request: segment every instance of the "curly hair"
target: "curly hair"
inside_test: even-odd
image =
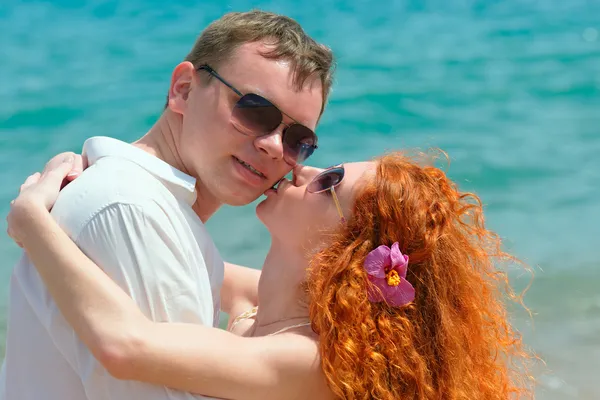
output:
[[[330,387],[337,397],[346,399],[501,399],[532,396],[532,379],[526,367],[534,357],[524,350],[520,336],[509,324],[505,300],[521,300],[510,287],[507,275],[496,268],[495,260],[517,260],[502,251],[500,237],[485,228],[481,201],[475,194],[461,192],[442,170],[431,166],[421,166],[398,152],[378,158],[375,176],[361,188],[354,202],[352,216],[341,230],[334,235],[332,244],[315,255],[308,270],[307,289],[312,327],[319,337],[321,364]],[[367,300],[368,280],[363,264],[368,253],[381,244],[390,245],[399,241],[400,250],[410,258],[407,279],[416,289],[416,297],[412,303],[398,309],[384,303],[372,303]]]

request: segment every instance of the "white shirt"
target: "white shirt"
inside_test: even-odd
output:
[[[63,190],[52,211],[54,218],[84,252],[132,297],[146,316],[155,321],[184,322],[217,327],[219,318],[219,293],[223,278],[223,262],[204,225],[192,209],[196,196],[194,179],[138,148],[111,138],[99,137],[89,139],[83,146],[91,167]],[[147,400],[170,399],[199,399],[203,397],[139,382],[117,380],[108,373],[77,337],[63,317],[43,284],[35,268],[24,254],[14,269],[10,285],[10,299],[6,354],[0,378],[0,400],[72,400],[142,399]]]

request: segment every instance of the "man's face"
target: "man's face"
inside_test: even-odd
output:
[[[235,128],[230,119],[233,108],[240,96],[214,77],[208,81],[208,72],[202,71],[192,74],[179,74],[175,69],[171,87],[171,96],[177,99],[170,101],[170,108],[181,115],[181,133],[178,148],[182,163],[187,171],[199,180],[199,196],[230,205],[243,205],[252,202],[290,171],[293,166],[283,159],[282,131],[286,126],[282,125],[268,135],[256,137],[245,135]],[[260,55],[259,51],[269,50],[263,43],[247,43],[237,48],[230,60],[214,67],[219,75],[243,94],[254,93],[263,96],[296,121],[312,130],[316,128],[322,105],[322,88],[320,79],[308,79],[301,92],[295,89],[290,65],[284,61],[270,60]],[[283,123],[294,122],[284,115]]]

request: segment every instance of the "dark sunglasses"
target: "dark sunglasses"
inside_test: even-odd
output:
[[[289,116],[277,108],[273,103],[261,96],[253,93],[243,94],[223,78],[213,69],[207,65],[202,65],[197,70],[204,70],[216,78],[240,96],[232,111],[231,121],[238,131],[249,136],[261,136],[269,134],[282,124],[285,125],[282,136],[284,152],[284,160],[291,165],[304,162],[317,148],[317,136],[311,129],[296,122],[289,124],[283,123],[283,115]]]
[[[342,222],[345,222],[345,220],[342,209],[334,188],[338,186],[342,181],[345,174],[345,170],[343,165],[329,168],[315,176],[311,182],[308,185],[306,190],[310,193],[323,193],[329,190],[331,194]]]

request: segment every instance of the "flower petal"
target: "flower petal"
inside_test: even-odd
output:
[[[406,279],[401,279],[401,283],[397,286],[387,286],[387,288],[383,289],[382,292],[385,299],[390,306],[397,307],[406,305],[413,301],[415,297],[415,291],[412,285]]]
[[[380,278],[385,278],[385,267],[391,265],[390,254],[390,248],[384,245],[381,245],[375,249],[370,252],[367,256],[365,260],[364,266],[368,274],[375,277]]]
[[[406,275],[408,263],[408,255],[403,255],[399,248],[398,242],[395,242],[392,246],[390,252],[390,256],[392,264],[392,268],[397,271],[401,278],[406,278]]]
[[[386,280],[370,276],[369,277],[370,284],[367,293],[369,301],[376,303],[384,301],[383,290],[384,287],[387,286]]]

